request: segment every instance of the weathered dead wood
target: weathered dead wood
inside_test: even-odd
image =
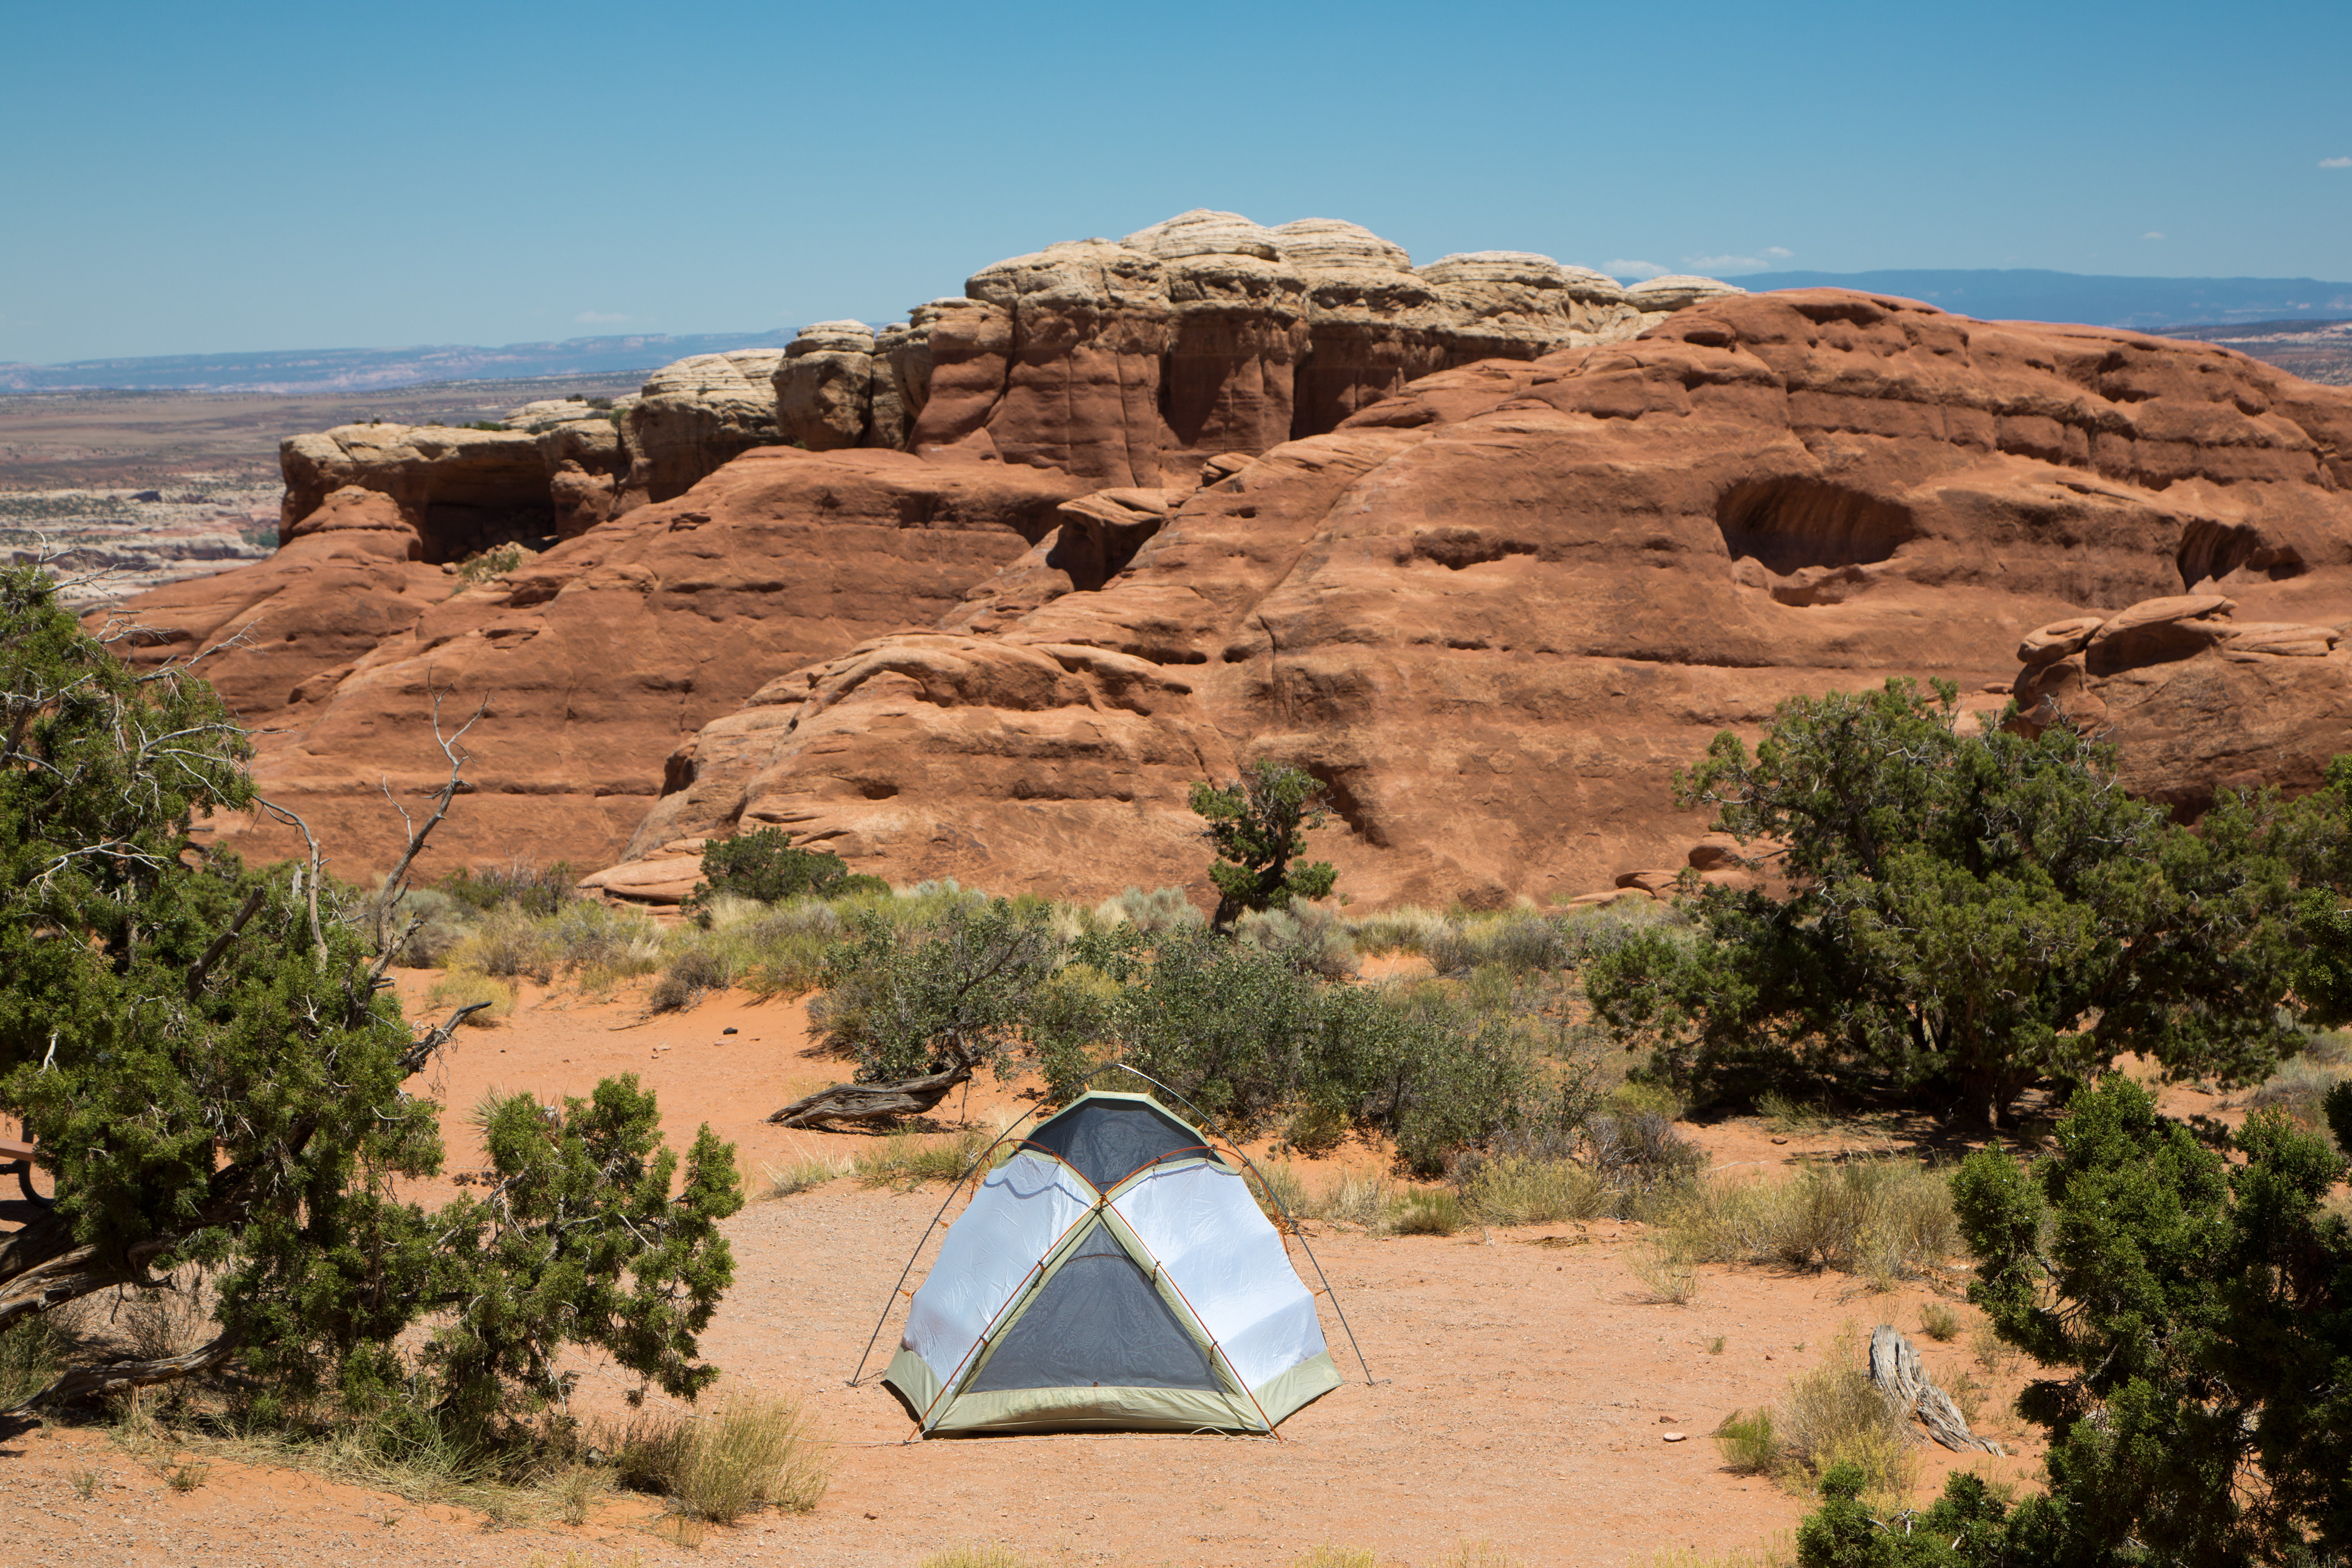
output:
[[[0,1413],[8,1416],[26,1415],[45,1405],[58,1405],[92,1395],[170,1383],[211,1369],[226,1361],[241,1341],[242,1335],[231,1330],[203,1345],[176,1356],[140,1361],[123,1361],[69,1370],[38,1391]]]
[[[1994,1440],[1975,1435],[1953,1401],[1932,1382],[1914,1345],[1891,1325],[1880,1324],[1874,1330],[1869,1353],[1870,1375],[1874,1384],[1907,1416],[1917,1417],[1938,1444],[1951,1450],[1978,1450],[2001,1456],[2006,1451]]]
[[[971,1065],[960,1063],[936,1074],[887,1083],[835,1085],[798,1100],[771,1114],[766,1121],[787,1127],[808,1128],[826,1121],[874,1121],[927,1113],[971,1076]]]

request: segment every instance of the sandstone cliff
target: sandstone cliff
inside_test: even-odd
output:
[[[676,897],[703,835],[785,824],[894,879],[940,875],[1071,894],[1197,878],[1202,853],[1184,789],[1260,752],[1296,760],[1327,780],[1345,827],[1321,843],[1358,898],[1488,902],[1606,888],[1627,867],[1678,864],[1698,824],[1666,809],[1667,776],[1724,727],[1756,726],[1781,696],[1900,674],[1951,676],[1997,707],[2029,632],[2201,587],[2227,594],[2262,635],[2179,634],[2191,657],[2152,659],[2161,634],[2084,646],[2086,681],[2107,682],[2129,764],[2185,804],[2247,773],[2306,784],[2313,759],[2352,746],[2341,654],[2327,639],[2352,612],[2352,398],[2229,353],[2113,330],[1974,322],[1900,300],[1822,291],[1685,300],[1640,339],[1445,370],[1357,410],[1334,432],[1208,462],[1198,492],[1131,485],[1065,507],[1059,528],[932,631],[881,637],[772,680],[674,756],[666,793],[602,885],[626,897]],[[1337,235],[1367,298],[1374,272],[1396,308],[1378,358],[1411,364],[1407,275],[1350,236]],[[1148,272],[1093,249],[1034,264],[1022,277],[1095,278],[1103,300],[1135,298]],[[1086,382],[1100,431],[1126,429],[1125,381],[1108,371]],[[1125,342],[1142,328],[1097,310],[1092,341]],[[2162,739],[2162,763],[2131,762],[2135,736]],[[934,329],[933,406],[949,370]]]
[[[877,635],[937,621],[971,588],[1052,531],[1055,506],[1083,487],[1060,475],[999,465],[930,463],[891,451],[814,454],[771,446],[741,455],[679,497],[638,507],[478,585],[425,561],[415,530],[391,498],[353,486],[336,492],[272,561],[135,600],[122,613],[159,627],[146,658],[214,648],[203,667],[263,736],[257,771],[266,796],[302,814],[352,871],[388,862],[401,831],[379,782],[411,807],[447,771],[430,728],[436,694],[449,728],[488,703],[469,735],[468,795],[436,839],[440,854],[457,861],[502,860],[512,853],[602,865],[618,853],[664,788],[663,758],[772,677]],[[261,821],[219,825],[258,853],[289,852],[297,840]]]

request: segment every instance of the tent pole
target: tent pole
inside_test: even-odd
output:
[[[1022,1121],[1034,1114],[1038,1107],[1033,1106],[1005,1128],[992,1143],[977,1156],[951,1187],[909,1257],[882,1311],[847,1386],[857,1386],[865,1365],[917,1260],[939,1225],[946,1208],[963,1185]]]
[[[1239,1145],[1229,1139],[1234,1152],[1259,1179],[1261,1186],[1290,1228],[1291,1233],[1297,1237],[1324,1286],[1324,1293],[1331,1301],[1366,1378],[1367,1387],[1373,1385],[1368,1364],[1336,1293],[1298,1223],[1288,1212],[1265,1176]],[[1105,1068],[1114,1067],[1140,1078],[1178,1100],[1205,1125],[1211,1120],[1187,1098],[1158,1080],[1123,1062],[1104,1063]]]

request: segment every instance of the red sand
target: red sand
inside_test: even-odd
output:
[[[1382,1239],[1317,1223],[1307,1232],[1372,1367],[1369,1387],[1327,1302],[1325,1331],[1350,1383],[1286,1422],[1278,1437],[1061,1436],[905,1443],[909,1423],[885,1389],[845,1385],[894,1281],[940,1201],[940,1188],[877,1192],[843,1179],[791,1198],[752,1201],[729,1226],[739,1277],[703,1347],[732,1386],[804,1397],[836,1447],[832,1490],[811,1515],[761,1515],[685,1550],[647,1532],[657,1511],[642,1498],[604,1502],[592,1525],[486,1532],[467,1510],[420,1507],[303,1473],[214,1462],[202,1487],[179,1495],[98,1429],[52,1428],[0,1444],[0,1510],[25,1560],[69,1563],[554,1564],[713,1561],[908,1567],[943,1545],[1001,1540],[1039,1562],[1282,1564],[1322,1542],[1373,1548],[1384,1562],[1430,1564],[1480,1539],[1528,1563],[1646,1564],[1656,1551],[1751,1548],[1794,1526],[1805,1505],[1768,1480],[1728,1473],[1706,1434],[1731,1410],[1769,1404],[1793,1375],[1820,1362],[1843,1327],[1891,1322],[1914,1334],[1939,1381],[1976,1368],[1962,1348],[1917,1336],[1923,1287],[1876,1295],[1846,1276],[1708,1266],[1689,1305],[1649,1304],[1626,1266],[1642,1228],[1609,1222]],[[780,1103],[839,1078],[842,1063],[806,1055],[804,1008],[727,994],[686,1014],[647,1019],[634,998],[593,1003],[530,988],[509,1023],[464,1031],[435,1071],[457,1170],[477,1159],[464,1115],[488,1088],[582,1095],[603,1075],[633,1071],[658,1092],[674,1145],[706,1119],[734,1143],[754,1191],[763,1166],[866,1146],[868,1134],[787,1133],[761,1120]],[[1772,1167],[1856,1140],[1852,1133],[1777,1142],[1757,1121],[1689,1129],[1719,1166]],[[988,1125],[1030,1101],[986,1082],[940,1110]],[[621,1379],[592,1368],[578,1400],[584,1414],[618,1412]],[[1360,1152],[1301,1166],[1311,1186],[1373,1164]],[[2023,1458],[1971,1460],[1987,1474],[2028,1480],[2036,1468],[2031,1443]],[[1957,1461],[1933,1447],[1921,1449],[1923,1494]],[[91,1467],[107,1478],[88,1501],[75,1496],[72,1473]],[[1979,1425],[2018,1447],[2016,1420],[1990,1413]],[[2013,1366],[1986,1409],[2002,1410],[2021,1375]],[[403,993],[417,1005],[432,976],[403,974]],[[895,1316],[866,1371],[878,1372],[897,1335]]]

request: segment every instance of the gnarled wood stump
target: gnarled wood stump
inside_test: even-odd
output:
[[[893,1082],[868,1084],[849,1083],[832,1086],[792,1103],[768,1116],[768,1123],[793,1128],[810,1128],[828,1121],[874,1121],[921,1113],[931,1110],[951,1091],[970,1079],[973,1068],[960,1062],[940,1072]]]
[[[1937,1443],[1951,1450],[1979,1450],[2000,1456],[2004,1451],[1996,1441],[1975,1435],[1953,1401],[1930,1379],[1914,1345],[1891,1325],[1882,1324],[1874,1329],[1869,1353],[1870,1375],[1874,1384],[1904,1412],[1919,1419]]]

